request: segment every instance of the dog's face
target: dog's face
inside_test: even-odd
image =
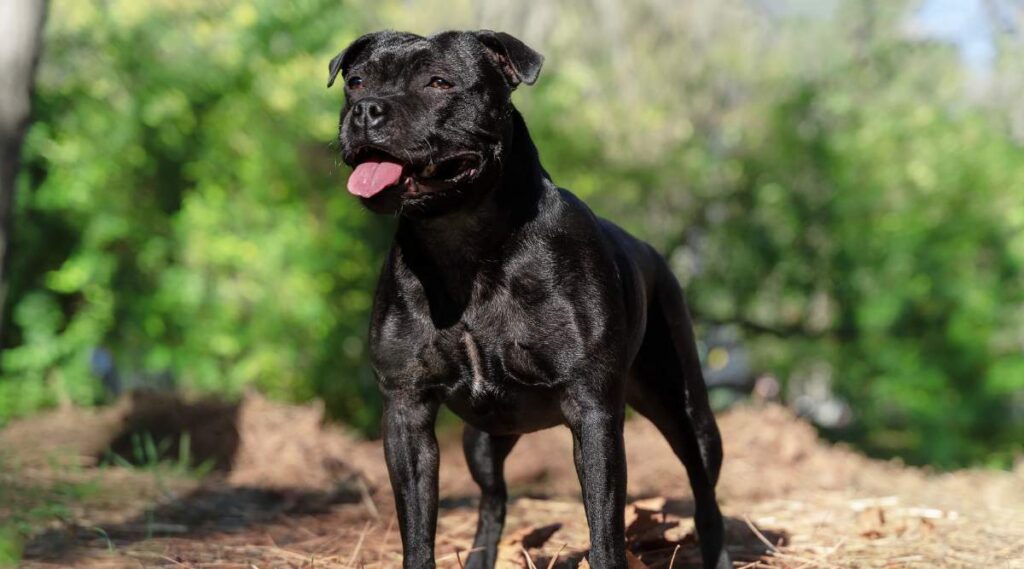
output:
[[[433,216],[456,208],[493,186],[501,167],[502,141],[511,117],[510,94],[519,83],[533,84],[539,72],[544,58],[511,35],[487,31],[469,32],[446,32],[430,37],[387,31],[362,36],[331,61],[328,88],[342,75],[346,99],[340,115],[339,132],[342,160],[354,169],[348,181],[348,189],[374,211]]]

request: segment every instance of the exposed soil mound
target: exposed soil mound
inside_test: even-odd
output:
[[[172,394],[144,392],[136,392],[126,397],[116,408],[125,410],[117,426],[117,434],[101,451],[97,459],[102,460],[113,454],[133,464],[142,465],[163,460],[186,459],[195,467],[206,463],[221,471],[231,470],[240,442],[238,426],[242,404],[210,399],[187,401]]]
[[[117,457],[115,463],[147,466],[164,460],[179,461],[186,458],[193,467],[208,465],[223,473],[229,485],[271,489],[331,490],[337,482],[354,474],[344,460],[347,450],[357,445],[357,439],[324,424],[323,406],[319,402],[301,407],[272,402],[256,393],[250,393],[236,403],[211,398],[187,399],[174,394],[155,392],[133,392],[109,407],[98,409],[66,408],[15,422],[0,432],[0,451],[17,457],[20,464],[39,465],[51,464],[55,461],[92,467]]]

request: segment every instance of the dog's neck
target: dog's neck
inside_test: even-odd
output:
[[[520,227],[536,216],[540,199],[550,179],[540,163],[539,156],[520,113],[512,107],[509,128],[502,140],[500,153],[501,171],[493,187],[478,199],[459,209],[431,218],[400,218],[396,237],[396,245],[403,260],[419,278],[430,300],[433,313],[435,306],[456,306],[461,311],[469,301],[475,276],[489,260],[503,258],[498,252]],[[436,320],[448,321],[456,314],[434,315]]]

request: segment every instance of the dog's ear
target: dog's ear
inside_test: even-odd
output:
[[[329,63],[329,76],[327,86],[329,88],[333,85],[339,73],[343,74],[351,65],[358,55],[364,51],[381,32],[366,34],[358,38],[347,47],[337,54]]]
[[[543,56],[518,39],[506,33],[487,30],[481,30],[472,33],[485,47],[489,55],[502,71],[514,89],[521,82],[531,85],[536,82],[544,60]]]

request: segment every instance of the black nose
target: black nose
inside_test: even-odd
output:
[[[374,99],[363,99],[355,104],[352,110],[352,119],[355,125],[360,128],[374,128],[380,126],[387,118],[387,110],[385,104],[381,101]]]

